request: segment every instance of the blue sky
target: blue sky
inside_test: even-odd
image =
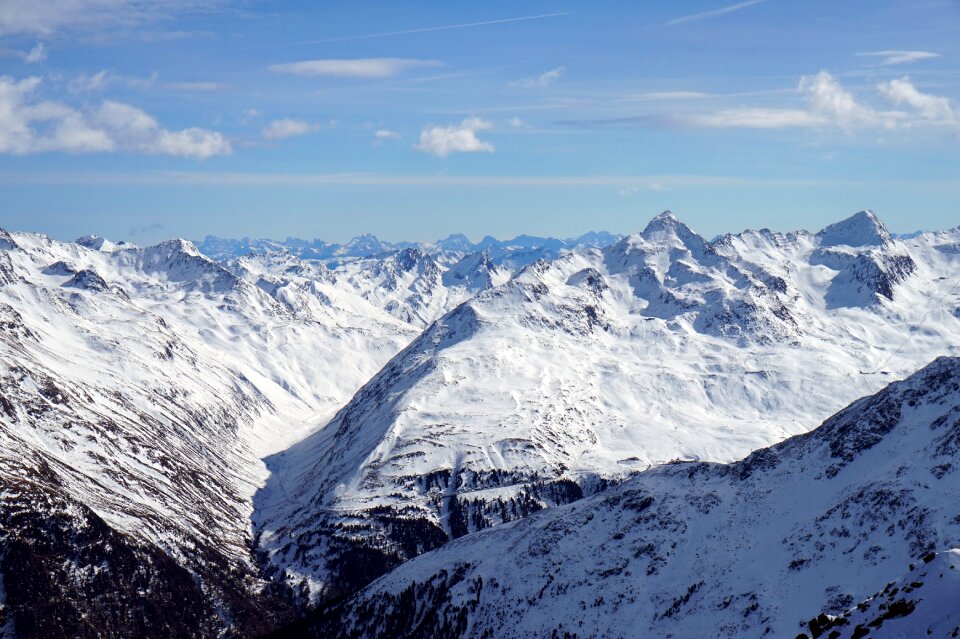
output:
[[[0,225],[69,239],[88,232],[145,243],[172,236],[316,237],[338,242],[367,231],[388,239],[432,240],[453,232],[508,237],[521,233],[572,236],[594,228],[625,233],[640,230],[652,215],[669,208],[704,235],[759,227],[815,229],[863,208],[874,208],[894,231],[957,226],[960,218],[960,3],[955,0],[872,1],[508,2],[461,3],[413,2],[350,3],[171,0],[0,0]]]

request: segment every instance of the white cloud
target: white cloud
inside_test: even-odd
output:
[[[441,62],[433,60],[398,58],[359,58],[357,59],[320,59],[270,65],[270,70],[279,73],[307,76],[324,76],[362,78],[372,79],[393,77],[411,69],[442,66]]]
[[[655,192],[662,192],[665,188],[661,182],[655,181],[649,181],[642,185],[638,184],[629,184],[620,188],[618,193],[622,197],[629,197],[639,192],[643,189]]]
[[[569,12],[556,12],[552,13],[508,18],[469,23],[465,23],[426,27],[394,31],[363,34],[341,37],[295,42],[280,46],[298,46],[380,38],[421,33],[460,29],[542,19],[569,15]]]
[[[512,127],[517,128],[521,128],[527,125],[525,123],[521,118],[517,117],[513,117],[508,120],[508,124]]]
[[[194,82],[178,82],[164,83],[163,87],[171,90],[197,92],[209,92],[218,91],[224,89],[227,85],[216,82],[209,82],[198,81]]]
[[[47,58],[47,54],[45,46],[43,43],[38,43],[24,55],[24,61],[28,64],[32,64],[42,62]]]
[[[819,74],[804,76],[799,82],[798,91],[806,96],[807,108],[740,108],[684,117],[678,120],[682,124],[705,127],[726,128],[786,128],[790,127],[837,128],[849,133],[860,130],[884,130],[909,129],[922,126],[958,127],[958,118],[948,98],[921,92],[905,77],[876,85],[878,92],[895,107],[908,107],[908,110],[884,110],[860,102],[828,72],[822,70]]]
[[[318,124],[304,121],[286,118],[271,121],[262,131],[262,136],[268,140],[281,140],[298,136],[306,135],[320,130],[322,126]]]
[[[171,131],[160,127],[154,118],[137,107],[113,101],[105,101],[97,108],[82,111],[59,102],[35,100],[33,95],[41,83],[40,78],[32,77],[18,81],[8,76],[0,76],[0,153],[20,155],[48,152],[91,153],[124,151],[151,154],[159,154],[201,159],[217,155],[229,154],[232,150],[230,143],[221,133],[198,128]]]
[[[414,146],[415,149],[440,157],[445,157],[451,153],[462,152],[492,152],[496,149],[491,143],[481,140],[477,136],[477,132],[491,128],[492,124],[488,121],[480,118],[468,118],[457,124],[444,127],[436,126],[424,129],[421,133],[419,143]]]
[[[123,85],[130,88],[143,89],[152,87],[157,79],[157,73],[145,78],[141,78],[119,75],[106,70],[102,70],[92,75],[81,74],[69,82],[67,88],[71,93],[87,93],[106,90],[112,85]]]
[[[910,81],[908,77],[899,78],[878,85],[878,90],[895,106],[907,105],[916,110],[921,117],[926,120],[943,124],[957,124],[957,118],[948,98],[920,92]]]
[[[248,108],[243,111],[239,118],[239,122],[244,125],[248,125],[252,123],[261,117],[260,111],[255,108]]]
[[[685,16],[668,21],[665,25],[670,26],[683,23],[702,20],[721,16],[759,4],[766,0],[746,0],[746,1],[712,10]]]
[[[527,88],[544,87],[548,86],[560,78],[565,72],[565,66],[559,66],[534,77],[510,83],[514,86]]]
[[[793,109],[761,108],[742,108],[719,111],[713,113],[690,116],[682,122],[696,126],[714,128],[755,128],[762,129],[796,127],[805,127],[826,124],[825,120],[805,110]]]
[[[818,74],[801,77],[797,90],[807,98],[807,108],[741,108],[685,117],[681,122],[695,126],[768,129],[796,127],[834,127],[849,132],[870,128],[893,129],[899,126],[909,115],[899,111],[881,111],[860,102],[828,72],[822,71]]]
[[[387,129],[379,129],[374,132],[374,144],[378,146],[389,140],[396,140],[401,137],[400,133]]]
[[[822,118],[825,124],[831,124],[848,131],[858,128],[880,127],[885,128],[895,128],[898,114],[879,112],[858,102],[849,91],[845,90],[833,76],[824,70],[815,75],[804,76],[799,83],[799,90],[807,95],[810,112],[814,117]]]
[[[878,57],[883,59],[878,64],[886,66],[911,63],[921,60],[940,57],[940,54],[926,51],[890,50],[883,51],[863,52],[857,53],[858,56],[869,57]]]
[[[213,156],[230,154],[232,150],[230,143],[221,133],[200,128],[193,127],[178,131],[161,130],[146,151],[188,158],[205,159]]]
[[[106,89],[108,82],[109,73],[104,69],[92,75],[82,74],[69,83],[68,88],[71,92],[78,93],[91,92]]]
[[[698,99],[710,97],[710,94],[696,91],[660,91],[658,92],[648,92],[625,96],[614,100],[617,102],[637,102],[666,101]]]
[[[22,34],[48,35],[63,29],[79,29],[100,30],[112,28],[127,28],[143,23],[186,12],[206,11],[224,3],[220,0],[109,0],[1,0],[0,5],[0,35]]]

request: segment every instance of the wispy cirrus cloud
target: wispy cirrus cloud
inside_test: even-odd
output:
[[[680,17],[666,22],[666,27],[689,22],[704,20],[725,15],[760,4],[767,0],[747,0],[741,2],[716,9]]]
[[[51,152],[62,152],[77,154],[127,152],[201,159],[232,153],[231,143],[220,132],[195,127],[179,130],[169,130],[160,126],[157,120],[142,110],[129,104],[106,100],[95,108],[77,109],[61,102],[35,99],[35,94],[42,83],[39,77],[30,77],[18,81],[8,76],[0,76],[0,154],[24,155]]]
[[[24,61],[28,64],[33,64],[43,62],[47,57],[47,52],[44,43],[37,43],[36,45],[24,54]]]
[[[70,81],[67,86],[68,90],[73,93],[88,93],[107,90],[110,86],[119,85],[139,89],[146,89],[151,87],[156,83],[158,76],[155,72],[147,77],[135,77],[116,74],[105,69],[93,74],[81,74]]]
[[[941,57],[939,53],[915,50],[885,50],[883,51],[861,52],[856,54],[856,56],[881,58],[878,64],[885,66],[889,66],[912,63],[922,60]]]
[[[389,140],[396,140],[400,139],[401,135],[400,133],[389,129],[382,128],[374,131],[374,145],[378,146]]]
[[[533,77],[527,78],[510,83],[510,86],[526,88],[545,87],[550,85],[562,77],[565,72],[565,66],[559,66]]]
[[[321,76],[375,79],[390,78],[412,69],[437,67],[442,66],[441,62],[436,60],[401,58],[357,58],[353,59],[318,59],[270,65],[269,69],[277,73],[305,76]]]
[[[454,24],[415,28],[395,31],[374,33],[332,38],[320,39],[273,45],[277,47],[289,47],[369,39],[451,30],[488,26],[558,17],[569,15],[569,11],[550,13],[466,23]]]
[[[828,72],[822,71],[817,74],[801,77],[797,91],[806,97],[807,105],[805,109],[787,108],[740,108],[688,116],[679,120],[683,124],[699,127],[718,128],[746,128],[769,129],[800,127],[834,127],[850,132],[858,129],[869,128],[893,129],[903,117],[901,113],[878,110],[859,101]]]
[[[833,128],[848,133],[864,130],[904,130],[925,127],[957,128],[957,117],[948,98],[922,92],[906,77],[876,85],[877,94],[897,110],[871,104],[877,102],[875,94],[872,101],[866,102],[855,96],[827,71],[801,77],[796,90],[805,100],[804,107],[743,107],[696,113],[678,114],[652,113],[636,116],[591,120],[565,120],[561,124],[586,128],[633,126],[696,128],[782,129],[795,128]]]
[[[906,76],[879,84],[877,89],[895,106],[907,105],[911,107],[919,114],[921,118],[930,122],[952,125],[957,125],[957,117],[948,98],[924,93],[918,90]]]
[[[0,35],[22,34],[47,35],[66,29],[82,29],[96,31],[117,28],[128,28],[180,14],[206,12],[224,5],[224,0],[125,0],[3,0],[0,4]]]
[[[434,126],[426,128],[421,132],[419,141],[413,148],[438,157],[445,157],[453,153],[494,152],[495,148],[492,144],[477,137],[479,131],[490,129],[493,125],[490,121],[477,117],[466,119],[459,123],[447,126]]]
[[[323,128],[322,124],[287,118],[271,121],[261,132],[264,139],[275,141],[306,135],[319,131]]]
[[[222,90],[228,87],[225,83],[206,81],[187,81],[185,82],[169,82],[162,85],[164,88],[176,91],[195,92],[213,92]]]

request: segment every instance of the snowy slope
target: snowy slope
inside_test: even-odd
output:
[[[144,248],[85,242],[95,247],[53,241],[41,235],[0,233],[0,509],[5,591],[11,593],[13,574],[23,576],[47,558],[87,558],[51,583],[56,594],[31,591],[23,581],[15,583],[19,594],[73,602],[77,619],[94,618],[97,588],[113,591],[103,569],[115,569],[115,583],[129,583],[122,570],[131,555],[157,570],[134,597],[157,602],[157,592],[185,579],[197,587],[197,635],[214,635],[229,626],[254,632],[268,628],[272,617],[259,607],[271,603],[261,592],[269,589],[250,550],[252,497],[268,473],[260,458],[301,438],[330,414],[415,335],[416,331],[367,304],[363,314],[329,303],[301,309],[244,281],[202,255],[189,242],[175,240]],[[86,555],[74,542],[83,530],[96,531],[86,543],[102,546],[102,552]],[[138,634],[122,624],[126,618],[103,623],[117,635]],[[38,602],[25,601],[11,613],[21,623]],[[44,631],[70,634],[77,628],[48,627]]]
[[[484,291],[435,323],[358,392],[325,429],[269,460],[273,475],[258,496],[255,520],[261,546],[290,584],[305,584],[319,599],[355,588],[407,559],[456,537],[575,499],[646,468],[675,459],[725,462],[809,429],[853,399],[872,392],[939,355],[960,352],[959,229],[895,241],[872,213],[862,212],[817,234],[750,231],[707,242],[669,213],[658,216],[643,231],[602,250],[584,250],[532,264],[506,284]]]
[[[401,320],[422,329],[457,306],[480,292],[508,281],[512,272],[504,267],[496,266],[485,251],[463,255],[434,255],[417,248],[408,248],[382,257],[358,260],[342,266],[335,273],[337,283]]]
[[[699,637],[794,637],[810,631],[809,621],[819,614],[846,615],[851,625],[838,627],[846,638],[857,625],[881,620],[869,637],[951,637],[957,624],[957,553],[948,551],[932,558],[927,553],[960,545],[958,454],[960,450],[960,358],[940,358],[909,378],[850,405],[815,430],[753,454],[734,464],[676,463],[649,470],[606,492],[457,540],[401,566],[344,603],[316,617],[310,625],[313,636],[364,637]],[[898,614],[913,605],[913,615]]]
[[[802,634],[808,638],[821,636],[836,639],[849,639],[869,636],[875,639],[910,639],[916,637],[953,638],[960,635],[960,550],[952,549],[947,551],[925,555],[922,560],[911,564],[907,573],[855,607],[836,615],[821,614],[808,621],[808,632]]]

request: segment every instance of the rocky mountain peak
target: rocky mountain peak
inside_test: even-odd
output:
[[[891,235],[881,220],[871,210],[863,210],[846,219],[827,226],[817,234],[821,241],[821,246],[825,247],[843,245],[856,247],[869,246],[883,246],[892,242]]]

